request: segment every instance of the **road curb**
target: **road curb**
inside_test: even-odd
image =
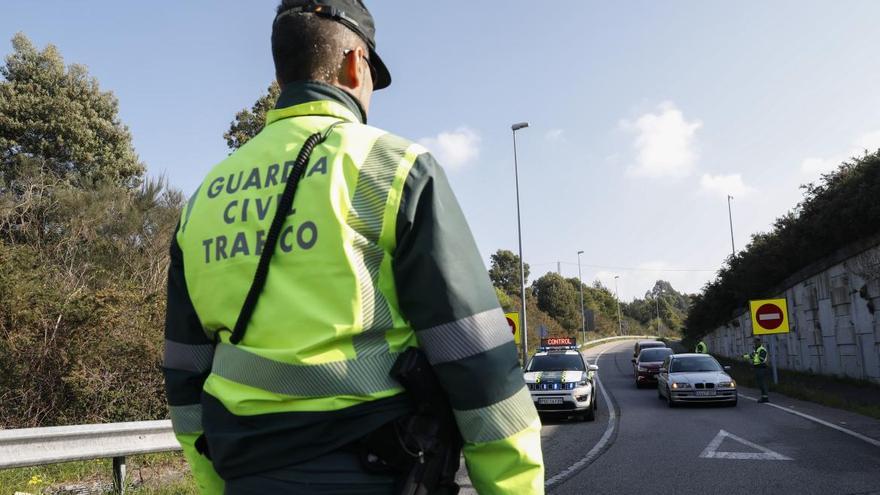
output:
[[[564,483],[585,469],[599,458],[615,443],[619,429],[620,410],[614,395],[602,384],[601,377],[597,377],[597,383],[602,394],[604,400],[609,407],[609,415],[608,426],[600,439],[585,456],[549,479],[545,483],[545,488],[550,489],[557,487]],[[597,364],[606,351],[608,349],[604,350],[596,357],[595,362]]]

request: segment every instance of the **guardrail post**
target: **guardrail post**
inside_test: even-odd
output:
[[[124,456],[118,456],[113,458],[112,464],[113,466],[113,481],[114,493],[121,495],[124,495],[125,491],[126,460]]]

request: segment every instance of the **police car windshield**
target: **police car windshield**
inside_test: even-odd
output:
[[[672,363],[670,372],[701,372],[722,371],[722,368],[714,358],[707,356],[696,356],[692,357],[682,357],[674,359]]]
[[[532,372],[569,371],[585,371],[585,367],[582,358],[576,354],[550,353],[542,356],[534,356],[530,362],[527,371]]]

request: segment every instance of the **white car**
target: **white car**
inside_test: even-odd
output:
[[[735,380],[725,372],[730,367],[723,367],[711,356],[705,354],[689,353],[687,354],[676,354],[666,357],[657,376],[658,386],[658,397],[666,400],[669,407],[674,407],[678,404],[689,402],[720,402],[732,406],[737,406],[737,390]]]
[[[596,403],[595,373],[599,368],[595,365],[586,365],[581,354],[575,350],[544,350],[536,353],[530,360],[525,372],[525,380],[539,413],[552,414],[576,415],[590,422],[595,418]]]

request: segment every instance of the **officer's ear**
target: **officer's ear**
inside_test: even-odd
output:
[[[361,46],[346,51],[343,59],[338,76],[339,84],[355,91],[359,90],[367,82],[366,79],[370,77],[370,70],[366,63],[366,60],[368,56],[365,50]]]

